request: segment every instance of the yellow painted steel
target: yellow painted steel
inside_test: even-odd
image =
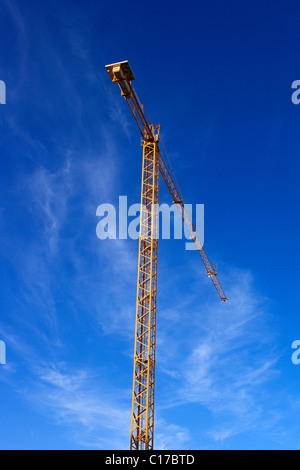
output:
[[[143,163],[141,197],[140,227],[138,269],[135,338],[133,382],[131,427],[131,439],[130,446],[131,450],[148,450],[153,448],[154,422],[154,405],[156,322],[157,274],[158,221],[158,211],[159,181],[159,155],[156,142],[143,141]]]

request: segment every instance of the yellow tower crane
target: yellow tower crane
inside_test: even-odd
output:
[[[173,200],[180,212],[191,239],[192,239],[203,262],[208,276],[213,283],[221,300],[226,303],[227,299],[219,282],[216,271],[211,264],[206,254],[186,209],[177,182],[175,183],[166,165],[159,148],[160,132],[160,127],[148,122],[142,106],[131,83],[135,78],[127,60],[105,66],[113,83],[119,85],[122,94],[125,98],[136,121],[142,136],[143,157],[142,174],[140,224],[137,290],[133,381],[130,450],[152,450],[154,441],[154,396],[155,374],[156,326],[157,273],[158,220],[159,180],[160,173],[167,186]]]

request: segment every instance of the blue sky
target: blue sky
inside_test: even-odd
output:
[[[96,235],[96,207],[102,203],[116,204],[120,195],[127,195],[129,205],[140,201],[141,153],[139,132],[124,99],[109,78],[104,65],[128,59],[136,77],[135,87],[153,122],[160,123],[163,138],[186,203],[205,205],[205,247],[210,260],[219,262],[219,278],[230,302],[221,304],[197,254],[185,250],[183,240],[163,240],[159,241],[155,448],[166,449],[299,449],[300,367],[291,363],[292,341],[300,339],[299,302],[299,149],[300,107],[291,102],[293,80],[300,80],[299,41],[300,4],[294,1],[160,2],[150,5],[142,1],[123,2],[69,1],[2,0],[0,7],[0,79],[6,83],[8,104],[0,106],[1,150],[0,195],[0,339],[6,343],[6,365],[0,365],[1,399],[0,449],[129,449],[129,439],[138,241],[130,240],[99,240]],[[161,179],[160,201],[170,203],[170,197]]]

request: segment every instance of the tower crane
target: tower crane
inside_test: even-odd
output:
[[[130,450],[152,450],[154,441],[154,402],[156,334],[157,267],[158,227],[158,215],[157,210],[159,199],[159,175],[161,175],[182,217],[187,230],[204,264],[207,275],[211,279],[221,301],[226,302],[227,298],[220,284],[216,270],[209,261],[186,208],[177,182],[168,169],[160,150],[160,125],[155,125],[151,123],[144,110],[131,83],[135,78],[127,60],[105,66],[113,83],[118,84],[121,90],[121,94],[126,100],[140,131],[142,138],[143,157],[141,195],[139,246],[136,309],[134,359],[131,423]]]

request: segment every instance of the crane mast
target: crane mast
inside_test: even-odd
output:
[[[127,102],[139,128],[142,138],[143,155],[139,247],[136,310],[133,383],[132,400],[130,450],[153,450],[154,436],[154,396],[155,374],[156,322],[157,276],[158,220],[159,186],[160,173],[182,217],[189,234],[204,264],[208,276],[213,282],[221,301],[226,302],[227,298],[219,282],[217,275],[206,254],[187,211],[178,186],[174,181],[161,154],[159,146],[160,127],[148,122],[141,104],[131,84],[135,78],[129,65],[128,60],[105,66],[113,83],[118,84]]]

